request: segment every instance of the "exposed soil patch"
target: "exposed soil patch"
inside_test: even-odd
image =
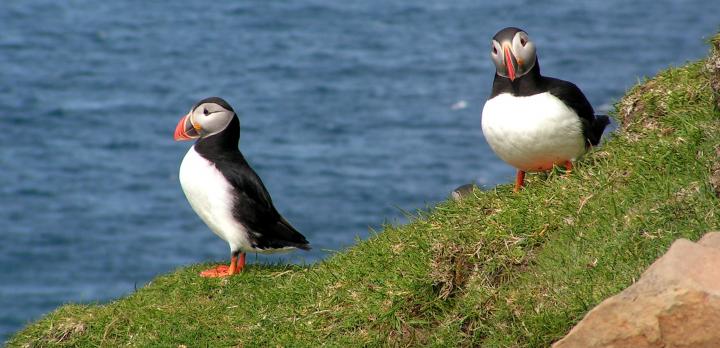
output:
[[[716,196],[720,198],[720,144],[715,149],[716,154],[714,163],[711,169],[709,180],[710,185],[714,191]]]
[[[470,260],[472,252],[457,244],[453,243],[436,243],[432,249],[433,253],[432,268],[430,277],[433,281],[433,286],[439,297],[444,300],[449,298],[455,294],[457,290],[463,286],[466,282],[472,269],[472,264]]]
[[[709,77],[710,85],[714,93],[716,109],[720,110],[720,35],[716,35],[711,41],[712,48],[711,50],[712,52],[708,58],[705,66],[709,73]]]

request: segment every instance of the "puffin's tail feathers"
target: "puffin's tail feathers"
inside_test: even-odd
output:
[[[589,130],[588,139],[591,145],[596,146],[599,144],[600,140],[605,129],[610,122],[609,116],[605,115],[596,115],[595,119],[591,125]]]
[[[256,247],[263,249],[275,249],[296,248],[304,250],[310,250],[311,248],[307,239],[282,217],[274,224],[273,231],[261,240]]]
[[[306,250],[310,250],[311,248],[306,238],[292,226],[284,219],[280,220],[279,224],[284,225],[285,228],[289,230],[290,237],[287,242],[292,246],[301,249]]]

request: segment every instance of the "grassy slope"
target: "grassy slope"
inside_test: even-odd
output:
[[[631,90],[619,105],[615,115],[624,125],[610,142],[581,161],[568,179],[559,172],[530,176],[527,190],[515,195],[507,185],[475,194],[461,202],[443,202],[429,212],[422,212],[407,226],[388,226],[373,238],[312,267],[252,265],[242,274],[229,280],[201,279],[195,274],[208,265],[192,266],[158,278],[134,294],[105,305],[65,305],[13,336],[8,346],[203,346],[274,346],[278,345],[309,346],[413,345],[545,346],[564,335],[591,307],[627,286],[678,237],[696,239],[706,231],[720,227],[720,205],[709,178],[714,165],[720,160],[716,147],[720,142],[720,114],[713,106],[713,94],[704,61],[669,70]]]

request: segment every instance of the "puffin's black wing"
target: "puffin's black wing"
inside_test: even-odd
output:
[[[576,112],[581,119],[584,136],[591,145],[595,146],[599,144],[603,132],[605,128],[610,122],[608,117],[604,115],[600,115],[596,116],[591,105],[581,90],[574,84],[570,82],[554,78],[544,77],[545,89],[550,93],[561,100]]]
[[[241,153],[238,152],[231,157],[215,162],[217,168],[234,188],[234,195],[235,199],[233,211],[233,216],[248,229],[254,247],[261,249],[277,249],[287,247],[295,247],[306,250],[311,249],[305,237],[291,226],[277,211],[273,205],[270,195],[259,177],[245,160]]]

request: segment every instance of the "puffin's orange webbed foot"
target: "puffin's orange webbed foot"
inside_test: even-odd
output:
[[[232,255],[231,261],[230,265],[220,265],[216,267],[200,272],[200,276],[203,277],[214,278],[231,276],[239,273],[243,270],[245,263],[245,253],[240,253],[238,261],[238,253]]]
[[[200,276],[203,277],[211,278],[226,277],[232,275],[229,272],[230,267],[227,265],[219,265],[219,266],[205,270],[201,272],[200,271]]]

